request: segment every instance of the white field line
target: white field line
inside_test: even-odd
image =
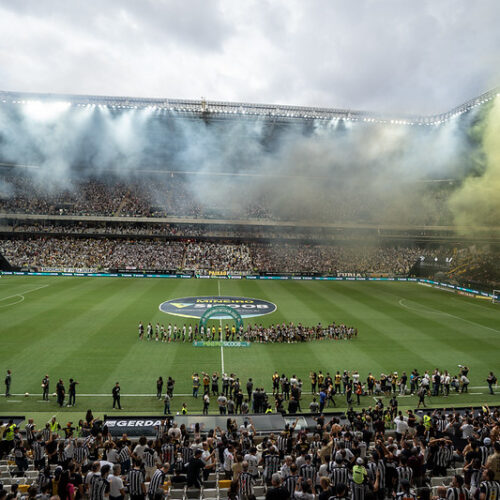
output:
[[[222,342],[220,347],[221,359],[221,376],[223,376],[224,372],[224,358],[223,347]],[[218,286],[218,294],[219,298],[221,296],[220,285],[220,281],[218,278],[217,282]],[[222,327],[222,319],[220,319],[221,337],[221,342],[222,340],[222,334],[223,336]]]
[[[111,393],[86,393],[78,394],[77,392],[77,397],[108,397],[112,398]],[[122,392],[121,396],[128,397],[157,397],[156,393],[137,393],[123,394]],[[453,396],[465,394],[487,394],[484,392],[470,392],[468,393],[450,393],[450,396]],[[192,396],[192,393],[175,393],[174,396],[183,397]],[[485,389],[489,386],[475,386],[473,387],[469,387],[469,389]],[[412,397],[417,395],[409,395],[409,394],[402,396],[398,394],[397,395],[398,398],[405,397]],[[25,393],[16,393],[11,396],[25,396]],[[311,395],[311,392],[302,392],[303,395]],[[29,396],[40,396],[36,393],[34,393]],[[378,397],[373,396],[373,399],[377,400]],[[380,398],[384,398],[384,395],[379,395]],[[272,392],[268,392],[267,394],[272,394]],[[338,397],[340,397],[343,395],[339,394]]]
[[[2,305],[0,305],[0,307],[6,307],[14,305],[20,303],[25,300],[25,299],[24,295],[41,289],[50,286],[48,285],[42,285],[30,290],[24,291],[17,294],[14,294],[6,297],[0,298],[0,302],[1,302],[10,298],[18,297],[22,298],[16,302],[8,304]]]
[[[25,299],[23,295],[18,295],[19,299],[14,302],[6,304],[0,305],[0,309],[1,308],[7,307],[15,305],[24,301]],[[12,296],[15,297],[16,297],[16,295]],[[0,300],[4,300],[5,299],[0,299]]]
[[[490,327],[466,319],[428,306],[417,303],[419,307],[414,307],[404,304],[405,299],[400,299],[398,302],[401,306],[407,309],[422,313],[426,312],[420,308],[427,309],[433,312],[454,318],[459,320],[482,328],[487,329],[496,333],[500,333],[500,331]]]

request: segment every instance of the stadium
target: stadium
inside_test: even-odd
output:
[[[315,430],[320,413],[353,427],[354,413],[384,407],[389,429],[398,409],[416,411],[423,404],[438,426],[452,414],[460,426],[474,419],[476,430],[488,420],[498,431],[498,403],[499,267],[500,226],[492,208],[499,198],[488,175],[499,154],[488,146],[498,130],[500,102],[497,88],[444,113],[430,116],[395,116],[350,110],[222,102],[0,92],[0,310],[2,342],[1,365],[6,370],[6,396],[0,402],[4,422],[15,415],[19,424],[29,415],[40,430],[52,416],[71,430],[89,407],[113,434],[158,436],[168,415],[191,428],[201,422],[203,430],[226,425],[226,416],[235,416],[239,424],[251,417],[259,435],[279,430],[298,419],[303,430]],[[221,471],[210,471],[205,497],[227,495]],[[451,460],[444,460],[434,467],[449,477]],[[266,464],[260,495],[271,480]],[[453,439],[456,447],[465,445],[458,432]],[[281,442],[280,455],[289,449]],[[438,477],[428,484],[441,485]]]

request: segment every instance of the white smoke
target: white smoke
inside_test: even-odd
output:
[[[46,190],[73,189],[75,182],[87,178],[100,178],[130,182],[138,178],[147,178],[149,169],[159,172],[186,171],[190,195],[202,206],[222,207],[233,212],[264,198],[274,214],[283,219],[364,222],[383,224],[411,223],[427,224],[445,220],[447,190],[422,181],[463,178],[471,168],[470,158],[476,147],[469,139],[469,130],[476,117],[474,112],[436,127],[337,121],[329,122],[274,124],[264,119],[220,121],[180,117],[170,112],[148,109],[117,110],[99,106],[71,106],[55,103],[32,103],[23,105],[0,105],[0,161],[40,166],[33,171],[34,180],[44,185]],[[151,177],[152,202],[163,203],[170,175],[165,174],[157,184]],[[444,192],[434,197],[435,190]]]

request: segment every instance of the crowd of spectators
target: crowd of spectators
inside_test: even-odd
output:
[[[237,194],[246,188],[244,178],[230,179],[222,192],[218,180],[195,178],[191,175],[158,173],[134,173],[127,179],[123,176],[104,175],[100,177],[75,179],[42,179],[14,171],[0,173],[0,212],[54,215],[155,217],[177,216],[193,218],[250,219],[263,219],[288,221],[299,220],[352,223],[380,223],[380,217],[387,223],[406,223],[410,225],[448,225],[452,223],[451,215],[445,206],[449,194],[446,186],[428,187],[424,193],[425,202],[417,196],[418,206],[396,203],[390,195],[376,198],[359,197],[354,201],[349,193],[342,193],[319,200],[313,199],[294,203],[293,196],[283,199],[274,195],[260,193],[247,197]]]
[[[308,245],[269,244],[265,245],[229,244],[198,241],[182,242],[139,239],[73,238],[67,236],[62,238],[40,237],[0,240],[0,251],[13,266],[24,267],[65,267],[106,269],[130,267],[144,269],[182,269],[202,272],[211,271],[269,272],[368,273],[383,273],[405,275],[423,252],[417,248],[403,247],[351,247]]]
[[[382,248],[373,246],[367,247],[358,246],[354,247],[340,246],[271,244],[267,245],[251,245],[254,265],[256,269],[274,272],[295,272],[299,270],[303,272],[318,272],[325,273],[338,271],[345,272],[373,272],[406,275],[422,253],[418,248],[402,247],[386,247]]]
[[[208,198],[201,204],[185,179],[181,176],[152,178],[143,177],[131,178],[128,182],[110,177],[104,179],[88,179],[81,181],[74,180],[59,187],[54,182],[47,191],[47,182],[25,175],[4,175],[0,179],[0,185],[9,185],[8,193],[0,191],[0,212],[14,213],[54,215],[101,216],[156,217],[178,216],[196,218],[200,217],[237,219],[256,218],[270,218],[268,209],[255,201],[250,201],[246,204],[238,203],[229,207],[225,201],[216,197]]]
[[[2,441],[1,455],[13,458],[16,466],[6,469],[9,493],[1,487],[0,498],[10,500],[18,497],[18,485],[10,476],[30,475],[24,480],[31,485],[24,498],[72,500],[78,498],[101,500],[108,497],[137,499],[194,498],[192,488],[205,498],[227,498],[234,500],[318,499],[383,500],[389,498],[416,500],[442,499],[453,500],[498,500],[500,493],[500,412],[496,409],[452,411],[447,415],[442,410],[420,414],[393,409],[389,412],[378,404],[358,412],[351,409],[343,417],[318,414],[315,429],[301,428],[293,418],[281,431],[259,434],[250,416],[239,427],[233,418],[228,418],[225,426],[205,429],[199,423],[190,429],[170,418],[161,421],[153,438],[130,438],[125,434],[115,438],[90,409],[77,426],[60,426],[55,416],[39,431],[31,418],[25,426],[25,437],[11,420],[4,427],[8,439]]]
[[[194,225],[183,225],[181,229],[178,226],[170,224],[141,224],[137,223],[125,224],[108,224],[96,222],[81,222],[70,224],[60,224],[45,222],[42,223],[24,224],[18,224],[12,227],[12,231],[16,233],[42,233],[65,234],[88,234],[131,235],[172,236],[179,235],[189,237],[194,237],[206,235],[206,231],[201,227]]]
[[[200,271],[218,270],[223,271],[243,271],[248,272],[252,270],[252,260],[248,246],[244,244],[234,245],[236,244],[222,244],[207,242],[191,243],[186,247],[186,253],[184,265],[185,269]]]
[[[483,285],[491,287],[493,289],[500,289],[500,277],[499,254],[492,251],[482,251],[474,247],[471,249],[467,248],[457,252],[454,258],[453,265],[449,275],[450,279],[466,286],[473,285],[479,283]]]
[[[121,268],[157,269],[177,269],[181,267],[182,260],[184,253],[184,244],[175,242],[136,240],[99,239],[83,238],[76,239],[66,237],[62,238],[30,238],[23,240],[0,240],[0,251],[11,265],[21,267],[66,268],[75,268],[99,270]]]
[[[345,232],[338,234],[325,228],[318,228],[314,230],[298,227],[265,226],[221,224],[156,223],[144,223],[112,221],[106,222],[92,220],[80,221],[57,220],[32,221],[25,220],[21,222],[7,219],[6,225],[0,225],[0,230],[5,232],[24,233],[84,234],[137,235],[166,236],[176,236],[184,238],[201,237],[213,237],[249,239],[315,241],[350,240],[363,238],[355,232]]]

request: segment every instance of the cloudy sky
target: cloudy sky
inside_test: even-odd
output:
[[[430,113],[444,111],[500,84],[500,0],[189,0],[92,0],[80,1],[0,0],[0,90],[119,95],[241,101],[321,106],[409,113]]]

